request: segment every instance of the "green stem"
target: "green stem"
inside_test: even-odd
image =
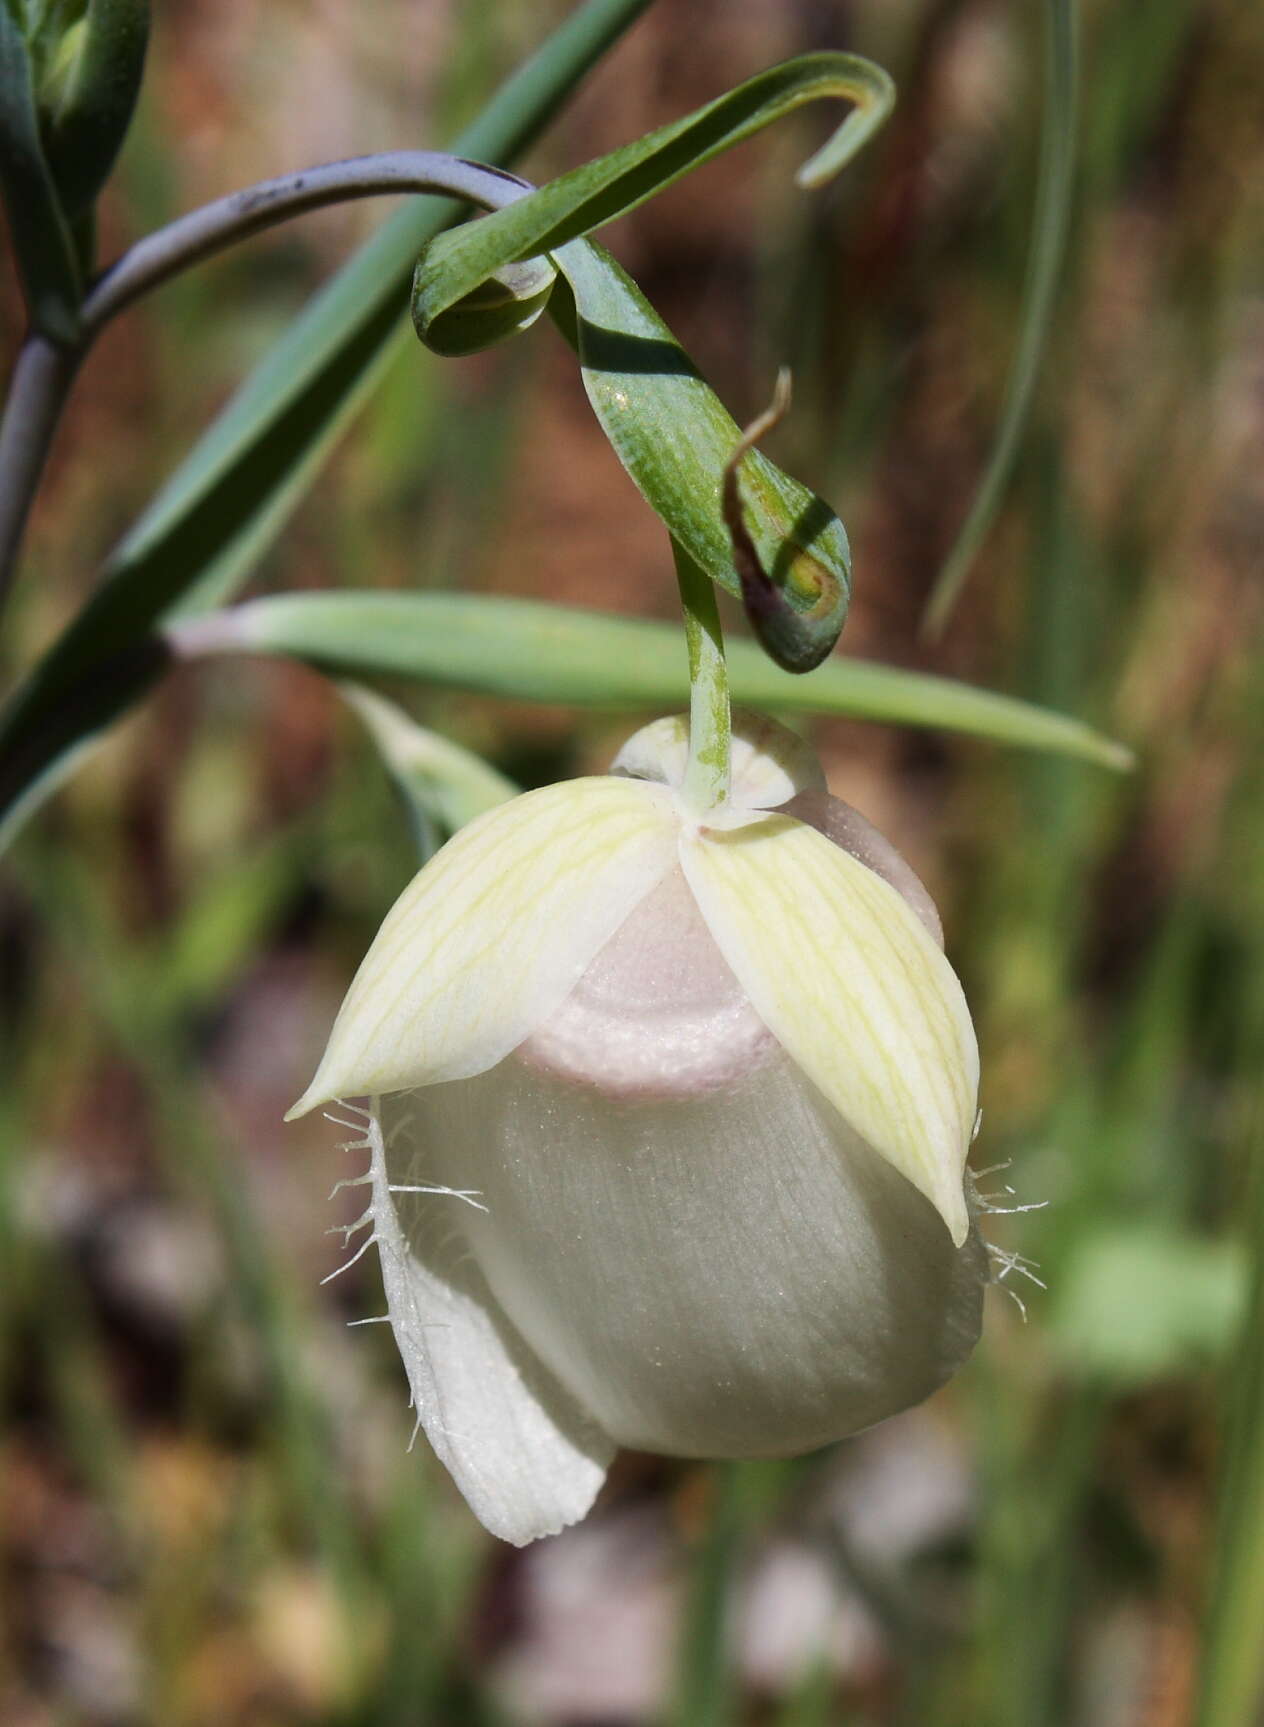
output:
[[[139,241],[97,280],[80,304],[78,334],[72,343],[55,344],[35,331],[21,348],[0,427],[0,603],[6,595],[25,524],[59,419],[80,362],[104,325],[145,293],[235,243],[289,219],[336,202],[402,192],[456,194],[491,209],[522,197],[532,188],[503,171],[437,152],[402,151],[324,164],[259,183],[200,208]]]
[[[726,805],[730,794],[731,720],[727,668],[722,630],[714,585],[675,538],[672,542],[684,619],[690,678],[689,756],[682,789],[688,805],[700,815]]]

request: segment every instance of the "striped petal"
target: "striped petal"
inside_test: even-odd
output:
[[[623,778],[597,777],[558,784],[525,794],[469,823],[429,861],[391,909],[350,987],[313,1083],[287,1116],[289,1120],[334,1097],[389,1092],[470,1076],[494,1066],[562,1002],[595,955],[639,902],[675,864],[677,824],[669,791]]]
[[[806,1075],[853,1128],[933,1203],[959,1247],[969,1232],[962,1177],[976,1113],[979,1053],[960,983],[932,937],[895,888],[813,828],[782,815],[734,830],[681,834],[681,865],[712,936],[761,1018]]]

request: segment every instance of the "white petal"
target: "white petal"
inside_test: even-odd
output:
[[[675,818],[669,792],[625,779],[601,777],[568,782],[525,794],[471,822],[436,854],[402,894],[384,922],[348,991],[316,1077],[287,1120],[333,1097],[394,1091],[478,1073],[501,1059],[565,998],[592,959],[643,896],[675,865]]]
[[[701,1456],[788,1456],[843,1437],[925,1397],[961,1363],[978,1337],[986,1256],[976,1233],[957,1251],[930,1202],[847,1126],[786,1055],[781,1054],[729,1089],[689,1098],[630,1099],[575,1085],[513,1057],[475,1079],[429,1088],[412,1098],[420,1157],[411,1178],[479,1189],[486,1213],[463,1208],[455,1223],[503,1311],[557,1379],[617,1442],[670,1454]]]
[[[962,1177],[977,1108],[978,1056],[973,1027],[958,979],[929,933],[895,888],[814,829],[780,815],[736,831],[681,835],[681,861],[688,881],[720,950],[768,1028],[842,1116],[936,1206],[958,1246],[969,1229]]]
[[[931,895],[909,864],[885,836],[856,809],[825,791],[809,791],[797,795],[778,812],[808,824],[891,884],[900,894],[926,928],[940,949],[944,948],[944,934],[939,914]]]
[[[825,781],[818,759],[809,745],[790,729],[769,717],[738,708],[732,714],[730,807],[740,811],[770,808],[784,803],[799,792],[824,789]],[[622,746],[612,765],[612,773],[680,788],[683,784],[688,756],[689,722],[687,714],[662,718],[643,727]]]
[[[596,957],[562,1005],[517,1048],[517,1057],[572,1081],[596,1086],[607,1095],[653,1097],[688,1096],[729,1088],[779,1052],[779,1046],[752,1006],[712,939],[678,864],[640,903]]]
[[[477,1517],[492,1534],[518,1545],[557,1531],[584,1516],[602,1484],[614,1446],[532,1355],[489,1295],[483,1277],[470,1255],[460,1226],[470,1206],[456,1194],[391,1192],[419,1183],[408,1133],[411,1098],[399,1094],[381,1100],[372,1125],[374,1222],[389,1312],[421,1427]]]

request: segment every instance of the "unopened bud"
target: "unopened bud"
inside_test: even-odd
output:
[[[148,0],[78,0],[77,4],[51,8],[44,30],[34,45],[38,81],[37,93],[43,149],[65,213],[73,221],[88,210],[109,174],[128,129],[140,87],[149,28]]]

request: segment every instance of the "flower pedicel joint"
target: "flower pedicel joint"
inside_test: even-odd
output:
[[[619,1444],[679,1456],[752,1457],[796,1454],[848,1435],[922,1399],[960,1366],[978,1337],[988,1258],[966,1202],[964,1167],[976,1113],[978,1050],[961,988],[942,951],[938,915],[912,870],[861,816],[831,796],[807,746],[770,720],[735,715],[731,800],[701,817],[681,797],[689,726],[676,718],[650,724],[625,744],[610,773],[529,792],[471,822],[420,871],[386,918],[346,997],[317,1075],[292,1116],[336,1098],[368,1094],[372,1219],[391,1317],[422,1427],[477,1515],[492,1533],[521,1544],[584,1516]]]

